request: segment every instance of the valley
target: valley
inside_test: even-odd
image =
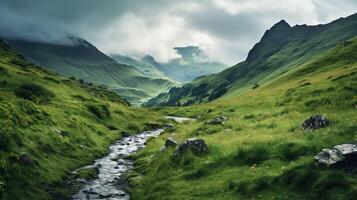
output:
[[[9,200],[121,199],[146,200],[159,199],[227,200],[244,199],[277,199],[356,200],[357,193],[357,13],[325,24],[313,25],[291,25],[285,20],[279,21],[265,31],[260,40],[250,50],[245,60],[231,67],[210,58],[199,45],[175,45],[173,49],[178,57],[160,61],[149,54],[145,56],[129,56],[123,53],[104,53],[89,42],[79,37],[67,37],[65,41],[55,43],[14,38],[1,38],[0,44],[0,199]]]

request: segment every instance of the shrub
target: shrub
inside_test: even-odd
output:
[[[306,191],[310,189],[317,179],[319,175],[318,174],[315,170],[311,169],[311,166],[305,166],[305,168],[297,168],[289,170],[285,172],[280,176],[279,180],[282,185],[287,185],[291,186],[294,190],[302,191]]]
[[[11,140],[11,136],[8,132],[2,131],[0,131],[0,151],[8,151],[10,147]]]
[[[282,159],[289,161],[291,161],[297,159],[299,156],[306,155],[307,151],[308,153],[308,148],[305,146],[300,144],[294,143],[289,142],[289,143],[282,144],[278,149],[279,152],[281,152]]]
[[[255,89],[259,87],[260,85],[258,83],[254,83],[253,87],[251,88],[254,89]]]
[[[6,68],[2,67],[0,67],[0,75],[6,75],[8,72]]]
[[[249,165],[254,164],[258,164],[265,160],[269,159],[269,153],[264,146],[256,145],[257,146],[246,148],[240,148],[234,157],[235,160],[239,162],[242,162]]]
[[[331,191],[335,189],[341,189],[346,188],[344,189],[349,189],[349,185],[347,180],[344,175],[338,172],[331,172],[329,173],[324,175],[319,178],[313,186],[312,189],[312,197],[318,199],[328,199],[329,195],[329,191]]]
[[[90,104],[92,105],[88,105],[87,107],[89,111],[90,112],[100,119],[105,119],[110,117],[111,115],[111,113],[107,105],[100,105]]]
[[[24,83],[26,84],[21,84],[15,91],[15,95],[22,98],[38,103],[48,103],[51,99],[54,96],[52,92],[51,92],[45,88],[43,86],[32,83]]]

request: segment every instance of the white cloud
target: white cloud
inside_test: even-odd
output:
[[[283,19],[292,25],[299,24],[313,24],[326,23],[338,18],[347,16],[357,11],[357,0],[222,0],[183,0],[179,1],[171,0],[155,0],[151,1],[143,0],[106,0],[106,2],[94,0],[69,0],[53,1],[30,0],[26,1],[18,0],[0,0],[0,35],[4,35],[29,39],[45,40],[57,43],[67,33],[83,37],[105,52],[139,56],[150,54],[164,61],[178,56],[172,48],[177,46],[198,45],[213,59],[233,64],[243,60],[254,44],[258,42],[263,33],[275,23]]]

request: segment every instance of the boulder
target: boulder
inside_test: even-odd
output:
[[[174,154],[174,157],[179,157],[181,156],[188,151],[190,151],[195,155],[200,156],[206,154],[208,151],[208,147],[204,140],[200,139],[192,138],[185,141],[185,142],[179,145]]]
[[[168,138],[165,142],[165,147],[176,147],[177,146],[177,142],[171,138]]]
[[[316,161],[320,164],[327,165],[327,166],[335,164],[344,161],[349,162],[353,162],[357,161],[357,143],[353,144],[343,144],[334,146],[334,148],[330,149],[324,149],[314,157]]]
[[[339,162],[342,161],[343,161],[344,158],[343,157],[338,150],[334,149],[324,149],[314,157],[317,161],[319,164],[328,165],[328,166]]]
[[[220,117],[216,117],[211,120],[207,121],[206,120],[206,124],[213,124],[211,125],[220,124],[225,124],[223,123],[229,119],[225,116],[218,116]]]
[[[324,115],[315,115],[311,116],[303,122],[301,126],[302,126],[304,130],[313,130],[323,128],[329,125],[330,122],[329,121]]]

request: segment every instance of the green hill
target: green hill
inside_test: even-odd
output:
[[[288,199],[299,200],[303,199],[330,200],[338,199],[351,200],[356,199],[357,189],[356,157],[351,156],[349,161],[329,166],[317,165],[313,157],[323,149],[328,149],[340,144],[357,142],[357,36],[346,39],[357,28],[344,26],[343,30],[352,32],[346,34],[342,31],[335,32],[334,38],[330,29],[325,29],[324,33],[331,33],[324,43],[342,41],[331,47],[327,45],[325,50],[316,50],[314,45],[288,46],[276,53],[276,49],[263,45],[268,51],[250,55],[253,60],[265,57],[287,60],[294,59],[293,49],[302,48],[313,55],[305,54],[292,68],[283,64],[293,62],[285,61],[279,66],[268,66],[267,69],[284,67],[290,71],[269,75],[275,78],[270,81],[259,82],[264,84],[254,89],[248,89],[243,93],[234,85],[228,91],[228,95],[211,102],[186,107],[156,108],[163,115],[183,116],[197,119],[181,125],[177,124],[176,129],[162,135],[157,139],[149,142],[145,149],[135,155],[135,170],[130,174],[131,198],[143,200],[150,199],[192,199],[199,200],[210,199],[214,200],[257,199]],[[189,138],[201,138],[209,145],[207,154],[197,156],[189,152],[180,157],[174,157],[177,148],[170,147],[162,149],[168,137],[180,144]],[[315,130],[304,130],[301,125],[308,117],[321,113],[327,117],[330,123],[327,127]],[[223,123],[206,123],[219,116],[224,116],[228,120]],[[238,66],[227,70],[231,72],[241,71],[240,67],[250,65],[247,61]],[[350,18],[330,24],[338,30],[335,25],[342,23],[351,24]],[[226,77],[225,72],[202,79]],[[249,83],[238,82],[234,84],[252,87]],[[289,56],[282,58],[283,52],[290,52]],[[238,74],[233,74],[243,80],[249,80]],[[316,37],[308,42],[317,41]],[[265,80],[263,75],[259,81]],[[200,81],[198,78],[194,84]],[[252,73],[248,71],[245,75]]]
[[[357,35],[357,14],[345,18],[341,18],[328,24],[315,26],[297,25],[292,27],[283,20],[276,24],[270,29],[266,31],[261,40],[250,51],[246,60],[217,74],[209,75],[197,78],[190,83],[179,87],[174,87],[167,93],[161,94],[145,103],[146,106],[166,106],[189,105],[211,101],[221,97],[225,97],[234,96],[248,91],[277,79],[278,78],[285,75],[298,66],[324,55],[324,53],[340,43],[343,43]]]
[[[115,91],[120,91],[120,95],[133,104],[140,104],[145,101],[145,100],[165,91],[175,84],[171,81],[160,76],[156,77],[152,76],[149,77],[142,73],[138,70],[131,66],[120,64],[108,56],[99,51],[98,49],[83,39],[74,37],[69,37],[71,44],[56,44],[19,40],[8,40],[10,46],[25,57],[29,61],[45,67],[62,75],[69,77],[73,76],[78,79],[82,79],[87,82],[91,82],[95,84],[104,86]]]
[[[136,133],[145,129],[145,123],[159,121],[159,116],[152,112],[138,108],[132,108],[118,95],[106,89],[63,77],[57,74],[30,63],[9,48],[7,44],[0,40],[0,184],[0,199],[50,199],[55,196],[59,199],[64,199],[68,191],[61,189],[62,184],[65,183],[70,171],[90,163],[94,159],[106,153],[110,143],[124,135]]]

